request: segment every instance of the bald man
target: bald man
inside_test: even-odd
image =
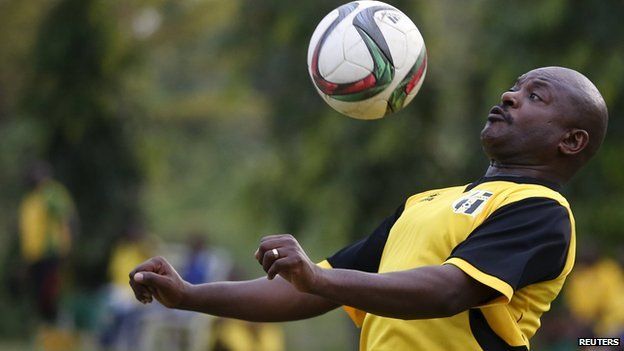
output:
[[[605,136],[608,116],[605,103],[595,86],[579,72],[560,67],[547,67],[533,70],[519,77],[513,87],[502,95],[500,103],[491,109],[481,135],[482,146],[491,163],[483,178],[466,185],[428,191],[411,196],[367,237],[342,249],[318,264],[312,262],[293,236],[286,234],[263,237],[255,256],[269,277],[248,281],[192,285],[184,282],[163,257],[151,258],[130,273],[130,282],[137,299],[145,303],[155,298],[165,306],[254,321],[287,321],[313,317],[341,306],[361,329],[360,350],[529,350],[529,341],[540,325],[540,318],[556,297],[573,265],[575,250],[574,220],[568,202],[558,191],[597,151]]]

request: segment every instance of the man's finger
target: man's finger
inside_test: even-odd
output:
[[[260,241],[261,243],[265,241],[273,240],[278,239],[292,238],[294,237],[290,234],[276,234],[274,235],[268,235],[261,238]]]
[[[280,258],[287,257],[285,248],[281,248],[277,247],[272,249],[265,252],[263,257],[261,263],[265,272],[268,272],[269,269],[273,263],[275,261]]]
[[[275,260],[267,272],[267,278],[270,280],[274,279],[276,275],[282,272],[287,269],[289,259],[285,257]]]
[[[169,274],[172,270],[171,266],[168,262],[164,257],[157,256],[153,257],[142,263],[132,270],[129,274],[130,279],[134,279],[136,273],[147,271],[145,272],[153,272],[161,274]]]
[[[129,283],[132,289],[136,299],[142,303],[151,302],[152,298],[152,294],[146,286],[140,284],[133,280],[130,280]]]
[[[255,256],[258,262],[262,265],[265,256],[267,252],[275,248],[288,247],[292,247],[293,243],[296,243],[296,241],[291,235],[287,234],[283,234],[281,235],[274,235],[267,237],[262,238],[259,246],[256,252]]]
[[[273,240],[268,240],[266,241],[261,241],[260,245],[256,251],[256,260],[260,263],[258,264],[263,265],[264,259],[267,253],[268,252],[274,248],[279,246],[279,243]]]
[[[144,285],[148,288],[156,288],[156,289],[165,287],[169,284],[170,280],[169,278],[152,272],[143,271],[135,274],[133,279],[140,284]]]
[[[135,267],[129,274],[129,279],[133,280],[136,273],[144,271],[153,272],[155,272],[157,268],[156,263],[152,257],[144,262]]]

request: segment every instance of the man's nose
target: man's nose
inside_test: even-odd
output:
[[[502,104],[511,107],[518,107],[519,100],[518,96],[519,92],[513,91],[507,91],[502,94],[501,99]]]

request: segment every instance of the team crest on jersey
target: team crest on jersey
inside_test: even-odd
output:
[[[482,190],[474,190],[455,201],[452,205],[453,211],[457,213],[469,215],[474,217],[483,209],[485,204],[488,200],[494,193]]]

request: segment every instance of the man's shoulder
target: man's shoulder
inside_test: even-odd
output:
[[[500,206],[504,206],[510,204],[530,199],[548,199],[552,200],[561,206],[570,210],[570,206],[566,198],[559,192],[554,189],[538,184],[515,184],[512,186],[508,186],[501,191]]]
[[[461,185],[457,185],[444,188],[438,188],[417,193],[408,197],[405,203],[406,208],[421,204],[442,205],[449,203],[454,205],[450,207],[457,209],[456,206],[460,202],[467,206],[473,203],[482,205],[484,212],[484,217],[488,217],[488,214],[512,204],[518,205],[527,201],[547,199],[555,206],[564,208],[571,214],[570,205],[564,196],[556,189],[540,183],[527,181],[511,181],[506,180],[497,180],[479,181]]]
[[[417,193],[412,195],[407,199],[406,204],[410,205],[409,204],[422,201],[427,201],[432,200],[441,195],[446,195],[450,193],[454,193],[461,194],[464,190],[468,184],[463,184],[465,185],[460,185],[443,188],[438,188]]]
[[[552,200],[564,207],[569,209],[569,204],[565,197],[559,192],[559,188],[549,183],[535,179],[523,177],[492,177],[490,178],[482,178],[486,181],[480,180],[467,186],[467,192],[480,191],[486,191],[492,198],[492,203],[496,203],[496,207],[500,207],[531,198],[543,198]]]

